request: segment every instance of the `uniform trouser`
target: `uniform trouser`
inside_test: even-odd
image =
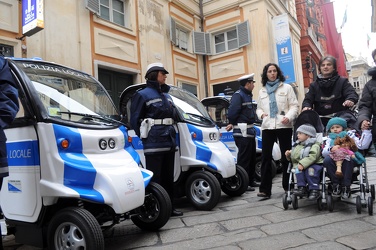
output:
[[[329,177],[333,185],[340,185],[343,187],[350,187],[352,182],[353,171],[354,165],[354,163],[351,159],[350,161],[344,160],[342,164],[342,170],[343,178],[338,178],[335,174],[337,167],[333,159],[332,159],[329,155],[324,158],[324,164],[323,162],[324,167],[326,167]]]
[[[149,170],[153,172],[152,181],[157,183],[161,185],[168,193],[172,204],[174,197],[174,162],[175,152],[162,152],[158,153],[145,155],[146,167]]]
[[[237,160],[237,165],[238,165],[244,168],[248,174],[249,180],[249,184],[250,184],[255,181],[254,180],[255,173],[256,153],[256,147],[255,138],[247,137],[234,137],[235,143],[238,149]]]
[[[274,143],[278,140],[281,152],[281,162],[283,170],[282,181],[283,189],[288,190],[289,177],[289,173],[287,173],[288,163],[285,154],[286,150],[290,150],[292,145],[292,128],[284,128],[282,129],[262,130],[262,152],[261,175],[261,182],[260,186],[259,191],[271,195],[272,185],[272,152]]]
[[[313,164],[296,175],[297,182],[297,186],[300,187],[306,187],[307,183],[308,185],[309,190],[318,190],[320,189],[320,185],[321,175],[323,167],[322,165]]]

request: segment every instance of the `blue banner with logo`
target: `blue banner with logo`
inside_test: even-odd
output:
[[[295,82],[295,74],[293,56],[292,51],[291,38],[288,20],[288,17],[286,13],[282,14],[273,18],[275,38],[276,47],[278,60],[278,64],[283,72],[286,79],[285,83],[289,83],[290,84]]]

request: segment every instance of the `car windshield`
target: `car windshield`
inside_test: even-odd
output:
[[[112,125],[120,120],[120,116],[117,111],[112,101],[103,86],[97,82],[94,78],[85,73],[61,66],[43,62],[31,62],[17,61],[16,65],[26,73],[38,94],[39,98],[43,105],[48,115],[53,118],[88,124]]]
[[[209,126],[213,126],[215,125],[203,104],[198,100],[196,96],[189,92],[175,87],[171,87],[169,93],[171,96],[175,105],[177,108],[181,117],[187,122],[188,122],[200,125]]]

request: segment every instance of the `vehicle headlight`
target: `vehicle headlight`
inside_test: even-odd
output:
[[[209,139],[213,141],[217,141],[218,139],[218,134],[216,133],[209,133]]]
[[[99,145],[100,149],[105,150],[106,149],[108,144],[106,140],[102,139],[99,141]]]
[[[114,149],[116,145],[115,140],[111,138],[108,140],[108,142],[109,148]]]

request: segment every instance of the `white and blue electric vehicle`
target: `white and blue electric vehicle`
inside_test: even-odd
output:
[[[18,84],[20,109],[14,122],[6,130],[9,167],[9,176],[5,178],[0,195],[1,207],[4,217],[1,222],[3,235],[14,234],[16,242],[48,249],[104,249],[104,237],[102,231],[112,227],[126,219],[130,219],[140,228],[146,230],[157,230],[166,224],[171,214],[171,202],[166,191],[159,185],[150,181],[153,173],[140,167],[140,158],[130,143],[126,127],[121,124],[121,118],[113,102],[103,86],[93,77],[85,73],[60,65],[39,60],[31,60],[8,58],[12,73]]]
[[[226,131],[226,127],[229,123],[227,116],[228,110],[230,104],[231,96],[229,95],[217,95],[219,96],[208,97],[201,100],[201,101],[206,108],[208,112],[219,128],[221,135],[220,140],[226,144],[234,156],[237,157],[238,148],[235,143],[233,136],[233,131]],[[262,149],[262,141],[261,130],[260,125],[262,121],[259,120],[255,122],[256,137],[255,135],[256,145],[256,156],[255,173],[255,177],[257,180],[261,180],[261,171]],[[279,146],[277,143],[274,143],[272,155],[273,156],[272,167],[272,172],[273,178],[276,174],[276,173],[282,170],[279,161],[281,158],[281,154]],[[258,105],[255,102],[254,105]]]
[[[175,125],[177,132],[178,151],[175,156],[175,172],[174,179],[178,197],[186,196],[191,203],[196,209],[203,210],[210,210],[216,206],[219,201],[221,194],[221,190],[226,194],[230,196],[240,196],[246,191],[249,183],[247,174],[242,167],[236,166],[234,157],[224,143],[220,139],[220,133],[217,126],[211,118],[202,104],[192,93],[172,85],[169,92],[178,111],[179,119]],[[124,90],[120,99],[120,109],[125,121],[129,126],[131,98],[134,93],[139,89],[145,88],[146,84],[142,84],[132,85]],[[135,134],[133,129],[129,128],[129,133],[133,138],[132,143],[144,163],[143,149],[142,142]]]

